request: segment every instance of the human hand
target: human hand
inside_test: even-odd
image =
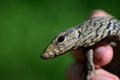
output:
[[[106,65],[111,62],[111,61],[113,58],[113,47],[112,49],[111,45],[107,44],[101,44],[97,46],[96,47],[94,50],[94,54],[95,52],[94,57],[94,64],[96,68],[96,72],[97,76],[95,76],[92,72],[91,75],[91,80],[119,80],[119,78],[115,75],[101,68],[102,67]],[[69,68],[68,73],[68,80],[80,80],[79,73],[80,70],[81,72],[81,67],[80,63],[75,63]],[[90,17],[101,16],[105,17],[109,17],[112,15],[110,15],[105,12],[101,10],[98,10],[94,12],[90,15]],[[81,56],[83,55],[79,54],[81,52],[82,54],[82,50],[78,49],[80,50],[73,52],[73,55],[77,61],[81,62],[82,61]],[[113,65],[112,67],[114,67]]]

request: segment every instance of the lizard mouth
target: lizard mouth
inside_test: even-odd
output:
[[[56,49],[55,49],[48,51],[48,49],[44,51],[40,57],[43,59],[48,59],[56,57],[61,55],[67,52],[67,51]]]
[[[57,49],[53,49],[49,47],[45,50],[44,50],[41,56],[42,59],[46,59],[53,58],[61,54],[62,53],[64,52],[59,52],[61,51]]]

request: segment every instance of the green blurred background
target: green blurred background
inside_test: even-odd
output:
[[[105,1],[97,0],[0,0],[0,80],[66,80],[65,75],[67,67],[73,62],[73,60],[70,54],[66,54],[56,58],[48,60],[43,60],[39,57],[43,50],[51,41],[58,33],[70,27],[83,21],[87,18],[91,11],[98,9],[102,9],[108,12],[113,15],[119,19],[120,19],[120,0],[103,0]]]

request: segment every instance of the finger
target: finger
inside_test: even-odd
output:
[[[101,45],[101,46],[96,48],[94,51],[95,52],[94,57],[94,62],[96,67],[99,68],[99,67],[107,65],[112,59],[113,57],[113,50],[111,46],[106,44],[107,45]]]
[[[115,75],[106,71],[106,70],[101,69],[97,69],[96,72],[97,75],[95,76],[92,72],[91,76],[91,80],[119,80],[119,78]]]
[[[101,17],[99,16],[106,17],[111,17],[111,15],[102,10],[96,10],[91,13],[90,17]]]
[[[115,75],[111,73],[110,73],[107,71],[100,68],[98,69],[96,69],[96,75],[92,72],[90,76],[91,76],[91,79],[89,80],[119,80],[119,78]],[[80,74],[82,70],[82,65],[79,63],[75,63],[70,66],[69,67],[67,73],[67,80],[81,80],[80,75]]]

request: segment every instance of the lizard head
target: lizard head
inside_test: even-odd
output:
[[[41,57],[44,59],[52,58],[62,54],[70,50],[74,47],[78,40],[79,34],[80,33],[76,30],[74,29],[76,28],[72,28],[68,29],[68,30],[61,33],[55,38],[52,42],[44,51]]]

